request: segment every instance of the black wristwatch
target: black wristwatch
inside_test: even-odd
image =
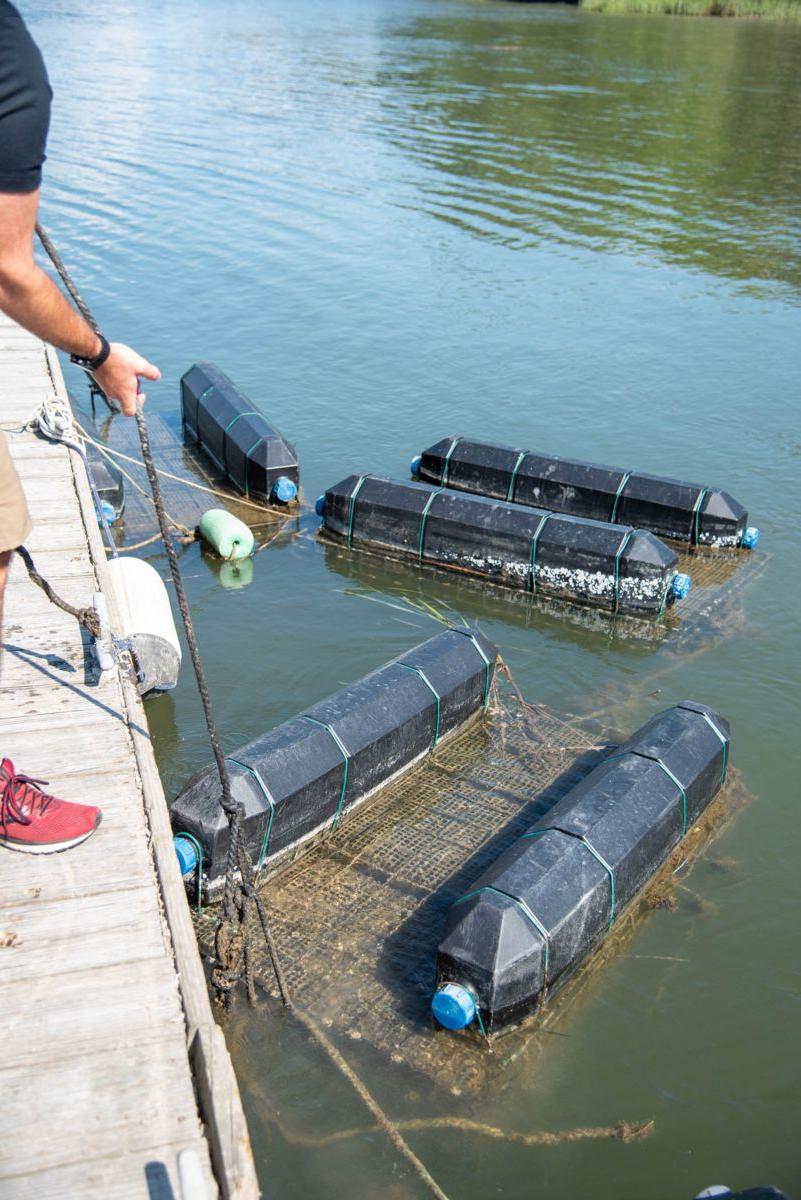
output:
[[[110,354],[110,345],[106,338],[97,330],[97,335],[101,342],[101,348],[97,355],[91,358],[84,357],[74,354],[70,356],[70,361],[74,364],[88,372],[92,373],[99,369],[106,361]]]

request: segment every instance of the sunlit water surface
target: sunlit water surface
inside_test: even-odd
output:
[[[56,97],[43,215],[109,334],[135,344],[164,370],[149,405],[175,421],[178,377],[195,358],[215,359],[297,443],[309,498],[354,469],[404,474],[410,456],[442,435],[464,433],[720,484],[746,502],[772,556],[764,580],[746,596],[748,629],[680,665],[495,599],[485,604],[444,582],[423,585],[423,593],[456,604],[499,644],[528,696],[567,712],[607,706],[610,722],[631,730],[660,706],[691,696],[721,708],[734,724],[734,760],[757,799],[725,834],[719,851],[737,861],[727,874],[699,866],[692,885],[707,905],[700,914],[655,914],[638,933],[637,955],[612,962],[535,1067],[468,1105],[443,1096],[440,1109],[527,1131],[654,1117],[656,1133],[645,1143],[589,1142],[533,1150],[451,1132],[414,1135],[416,1148],[451,1197],[683,1198],[711,1181],[801,1187],[798,1147],[798,576],[801,247],[801,28],[731,21],[591,17],[569,8],[458,0],[299,0],[272,2],[23,0],[22,6],[47,56]],[[224,742],[231,749],[435,632],[436,626],[351,594],[360,584],[306,538],[262,553],[249,588],[225,591],[193,546],[182,558]],[[421,1187],[378,1133],[315,1150],[294,1145],[281,1129],[321,1132],[368,1123],[357,1099],[304,1041],[263,1011],[235,1042],[264,1186],[268,1196],[417,1197]],[[189,669],[175,694],[148,709],[168,793],[210,758]],[[378,1066],[369,1081],[394,1116],[415,1116],[420,1096]]]

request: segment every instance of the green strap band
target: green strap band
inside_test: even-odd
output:
[[[370,476],[368,475],[363,475],[359,477],[349,498],[349,503],[347,533],[347,544],[348,548],[352,547],[353,530],[356,504],[356,500],[364,483]]]
[[[256,411],[251,411],[238,414],[234,416],[225,428],[223,432],[223,444],[222,448],[223,464],[224,471],[228,474],[228,457],[227,453],[228,437],[229,430],[241,419],[250,416],[263,417],[263,414]],[[243,485],[243,491],[246,496],[248,493],[247,468],[247,458],[245,464],[245,479]],[[264,440],[261,437],[259,441]]]
[[[526,457],[528,452],[524,450],[519,452],[518,458],[512,471],[507,491],[506,502],[514,502],[514,494],[516,486],[518,473],[521,466]]]
[[[698,545],[700,541],[701,508],[705,499],[709,494],[710,489],[705,487],[701,489],[693,508],[691,529],[690,534],[691,545]]]
[[[244,466],[243,492],[247,497],[249,494],[248,465],[250,456],[257,447],[265,440],[264,437],[259,437],[246,452]]]
[[[684,786],[660,757],[634,750],[630,750],[610,756],[603,761],[608,762],[632,755],[655,763],[672,782],[678,790],[682,805],[682,817],[681,836],[683,837],[687,829],[687,799],[686,790]]]
[[[422,563],[424,552],[424,543],[426,526],[429,513],[432,505],[437,496],[445,490],[441,487],[431,492],[425,504],[421,514],[421,520],[418,537],[418,563]]]
[[[203,863],[203,854],[202,847],[199,840],[193,835],[185,831],[175,831],[175,837],[180,837],[190,842],[193,846],[196,852],[198,858],[196,872],[197,887],[196,890],[196,910],[199,914],[202,913],[202,885]]]
[[[720,783],[721,785],[725,782],[727,774],[728,756],[729,740],[715,724],[706,712],[701,712],[700,714],[722,743],[722,763]],[[688,711],[698,711],[696,710],[685,710]]]
[[[485,886],[473,890],[458,898],[451,907],[459,905],[474,897],[483,893],[492,893],[512,901],[524,914],[543,938],[543,990],[547,989],[550,951],[550,934],[526,903],[520,898],[493,886]]]
[[[451,458],[457,446],[463,440],[460,436],[453,439],[444,459],[440,482],[443,487],[447,486],[449,474]]]
[[[484,710],[488,709],[492,677],[492,663],[485,653],[475,635],[468,629],[454,629],[451,631],[456,632],[468,637],[475,647],[485,665],[485,681],[483,701],[483,706]]]
[[[269,811],[266,827],[258,860],[256,870],[260,871],[268,854],[271,834],[275,812],[274,800],[259,771],[250,765],[230,756],[226,756],[228,761],[246,771],[253,777],[267,802]]]
[[[625,471],[622,476],[615,495],[611,515],[609,519],[610,523],[617,523],[617,515],[622,494],[633,474],[631,471]]]
[[[530,589],[533,595],[537,593],[536,580],[537,558],[540,537],[544,527],[547,522],[554,514],[550,513],[546,513],[541,518],[538,526],[532,538],[530,556]]]
[[[613,602],[613,611],[617,612],[619,608],[620,596],[620,567],[621,557],[635,533],[634,529],[630,527],[624,535],[616,553],[614,561]]]
[[[434,697],[436,706],[435,729],[432,748],[437,746],[439,740],[441,724],[441,698],[427,677],[423,670],[410,664],[403,662],[397,664],[404,669],[417,675],[425,685]]]
[[[326,730],[333,739],[343,756],[344,764],[344,770],[342,784],[338,806],[332,821],[332,828],[336,827],[341,815],[344,803],[348,781],[350,754],[338,735],[330,724],[320,721],[307,714],[302,714],[304,719],[317,726]]]
[[[558,826],[550,826],[545,829],[532,831],[521,836],[520,840],[535,838],[550,831],[558,832],[579,842],[585,846],[608,874],[610,889],[610,913],[608,922],[609,928],[613,924],[616,913],[616,900],[614,870],[607,861],[593,845],[585,835],[578,834]]]

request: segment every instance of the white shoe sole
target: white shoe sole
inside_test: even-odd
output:
[[[41,855],[61,852],[72,848],[86,841],[96,830],[96,828],[78,837],[63,842],[48,844],[33,844],[14,841],[0,836],[0,846],[18,852]]]

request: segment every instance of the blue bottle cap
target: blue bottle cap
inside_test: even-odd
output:
[[[272,499],[282,503],[289,503],[293,501],[297,498],[298,490],[297,485],[287,477],[281,476],[275,482],[272,491]]]
[[[325,514],[325,510],[326,498],[324,494],[317,498],[315,505],[315,512],[319,517],[323,517]]]
[[[476,1017],[476,1005],[472,994],[464,987],[458,984],[448,983],[439,988],[435,993],[432,999],[432,1012],[436,1020],[445,1028],[451,1030],[457,1030],[467,1027]]]
[[[177,834],[173,840],[176,853],[181,871],[183,876],[190,875],[197,865],[197,852],[192,842],[188,839]]]
[[[413,476],[418,476],[419,474],[422,463],[422,457],[418,455],[410,462],[410,471]]]
[[[757,527],[749,526],[744,530],[740,544],[743,548],[750,549],[754,549],[758,544],[760,535],[760,531]]]
[[[682,573],[678,573],[673,577],[672,589],[672,593],[675,598],[680,600],[686,598],[691,589],[692,583],[691,578],[688,574]]]

